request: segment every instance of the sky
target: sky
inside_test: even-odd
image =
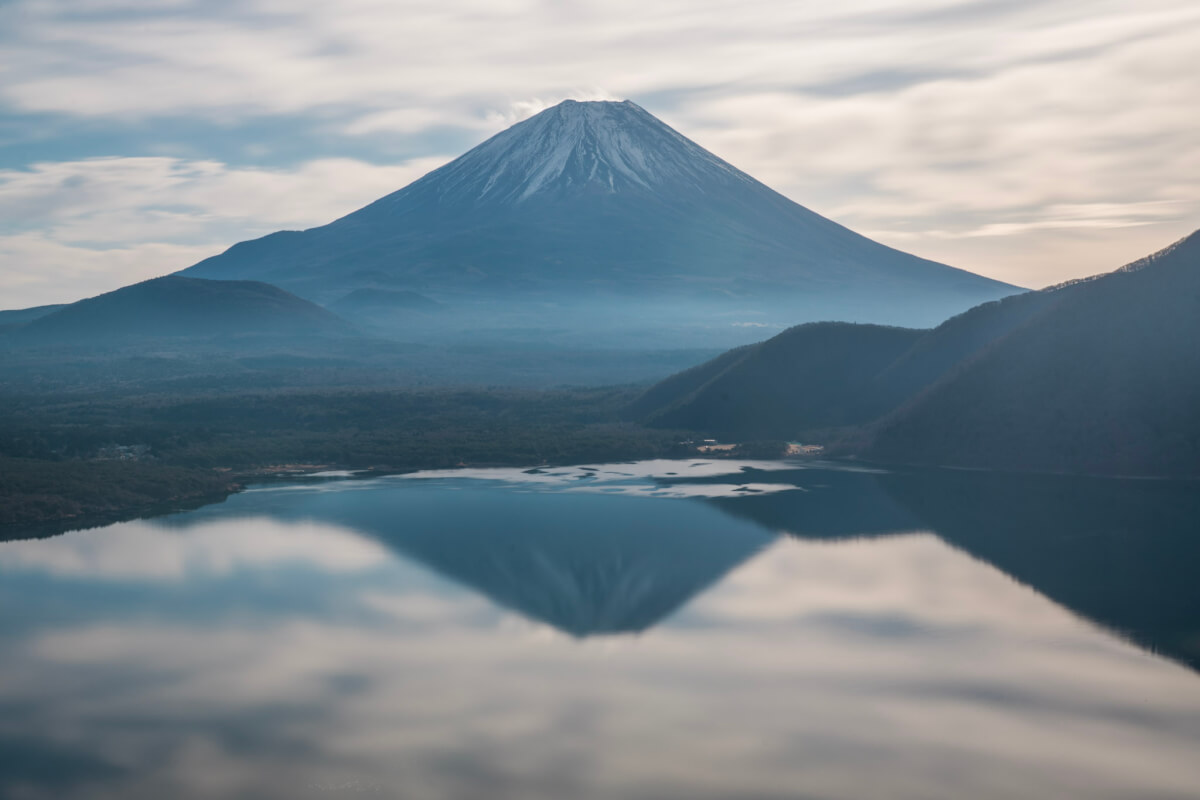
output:
[[[178,270],[247,238],[326,223],[402,186],[506,127],[565,98],[633,100],[706,148],[807,207],[893,247],[1033,289],[1110,270],[1165,246],[1200,227],[1200,5],[1191,0],[982,0],[978,2],[847,0],[832,4],[791,0],[586,0],[439,0],[156,0],[0,0],[0,309],[66,302]]]

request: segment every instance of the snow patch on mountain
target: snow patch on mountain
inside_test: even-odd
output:
[[[472,202],[515,204],[547,191],[655,191],[667,187],[712,190],[714,182],[756,184],[754,179],[706,151],[632,102],[595,101],[581,102],[568,100],[495,136],[412,186],[436,182],[439,200],[445,203]]]

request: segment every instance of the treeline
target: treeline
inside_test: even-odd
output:
[[[240,487],[227,473],[154,464],[117,461],[53,461],[0,457],[0,540],[16,526],[76,520],[93,524],[165,508],[176,507],[220,499]]]
[[[147,448],[147,458],[169,465],[243,470],[285,463],[327,463],[358,468],[408,469],[469,463],[535,463],[667,455],[680,450],[678,433],[647,429],[621,421],[619,412],[632,396],[625,390],[602,389],[542,392],[498,390],[267,392],[222,396],[157,395],[0,398],[0,456],[57,460],[90,459],[115,446]]]
[[[340,391],[265,391],[228,395],[102,393],[67,396],[0,396],[0,525],[100,516],[228,493],[239,483],[260,478],[264,469],[284,465],[312,465],[393,471],[473,465],[537,465],[687,456],[696,452],[676,432],[648,429],[619,419],[632,394],[628,389],[537,391],[516,390]]]

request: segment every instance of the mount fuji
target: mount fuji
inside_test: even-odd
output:
[[[622,337],[668,345],[730,344],[762,338],[762,330],[818,318],[928,326],[974,305],[1021,291],[1016,287],[901,252],[857,234],[793,202],[695,144],[632,102],[579,102],[567,100],[513,126],[406,187],[325,226],[302,231],[283,231],[237,245],[180,273],[190,277],[265,281],[325,305],[349,296],[419,294],[446,307],[436,318],[401,307],[371,320],[400,330],[475,335],[482,329],[536,337],[584,336],[610,342]]]

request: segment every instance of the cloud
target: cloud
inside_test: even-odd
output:
[[[833,96],[800,92],[743,93],[719,98],[698,98],[682,112],[691,115],[700,140],[721,154],[741,150],[740,165],[791,196],[852,227],[916,253],[1028,285],[1046,285],[1054,276],[1091,274],[1120,266],[1193,230],[1200,219],[1200,143],[1192,134],[1191,109],[1200,95],[1200,79],[1183,65],[1200,40],[1190,31],[1156,30],[1162,19],[1130,21],[1143,37],[1118,36],[1110,26],[1058,29],[1063,42],[1098,42],[1112,33],[1101,58],[1067,54],[1055,58],[1035,36],[1027,57],[1007,65],[980,65],[974,77],[943,75],[900,88]],[[1137,207],[1136,220],[1104,213],[1089,217],[1063,215],[1063,208]],[[1119,230],[1133,224],[1155,226],[1138,237]],[[1065,259],[1056,243],[1071,243],[1075,258]],[[721,122],[730,118],[743,121],[737,128]],[[967,242],[983,233],[989,241]]]
[[[720,591],[699,598],[693,610],[698,615],[747,624],[778,624],[811,620],[835,620],[858,616],[885,619],[899,616],[922,620],[921,625],[930,636],[945,630],[1003,630],[1009,635],[1034,638],[1060,636],[1073,617],[1060,607],[1048,608],[1043,597],[1032,590],[1018,588],[1012,580],[996,569],[965,558],[947,558],[945,543],[932,533],[919,532],[874,539],[842,541],[831,547],[829,542],[785,539],[773,546],[768,557],[754,559],[725,580]],[[1004,597],[1004,604],[995,603],[996,597]]]
[[[238,241],[286,228],[303,228],[326,223],[406,184],[445,161],[442,157],[423,158],[384,167],[350,159],[318,159],[287,169],[235,168],[216,161],[193,161],[168,157],[131,157],[34,164],[22,170],[0,170],[0,284],[6,299],[20,297],[24,305],[69,301],[181,269]]]
[[[211,255],[215,250],[213,246],[199,245],[192,246],[153,242],[101,249],[65,244],[54,240],[39,232],[0,236],[0,297],[5,308],[26,307],[74,301],[167,273]]]
[[[536,798],[794,796],[797,786],[823,798],[1186,796],[1194,785],[1194,743],[1200,712],[1194,674],[1091,628],[1030,590],[928,535],[864,542],[779,542],[696,601],[683,618],[641,636],[579,641],[479,612],[479,600],[458,589],[413,586],[402,571],[363,587],[360,575],[331,568],[332,619],[296,600],[309,576],[280,574],[274,558],[241,562],[240,579],[258,588],[258,604],[232,606],[216,619],[187,614],[209,597],[178,605],[205,573],[189,572],[182,584],[161,585],[133,620],[125,606],[65,605],[0,640],[0,702],[23,712],[0,719],[0,732],[20,740],[25,753],[70,754],[115,767],[47,787],[4,775],[0,789],[37,796],[109,798],[195,794],[281,798],[324,796],[327,786],[438,797],[506,796]],[[62,573],[52,589],[70,599],[73,573]],[[376,612],[367,617],[345,613],[355,603]],[[226,536],[214,548],[238,547]]]
[[[288,115],[320,142],[290,170],[354,149],[363,164],[388,164],[445,153],[438,140],[478,140],[562,98],[632,98],[719,155],[816,211],[910,251],[1029,286],[1117,267],[1191,231],[1200,219],[1200,141],[1194,135],[1194,110],[1200,102],[1200,74],[1192,67],[1200,42],[1200,8],[1187,0],[952,3],[922,0],[899,9],[881,0],[848,0],[835,6],[777,1],[757,3],[611,0],[552,4],[532,0],[429,2],[251,0],[241,3],[46,2],[13,2],[0,12],[0,40],[7,55],[0,99],[18,120],[64,119],[150,131],[163,120],[197,119],[236,131],[253,120]],[[1055,208],[1158,204],[1154,217],[1053,218]],[[261,216],[259,231],[280,220],[270,203],[247,212]],[[32,230],[56,224],[30,207],[24,218]]]
[[[225,576],[237,570],[274,568],[295,564],[307,564],[326,572],[351,572],[377,566],[391,559],[385,547],[352,531],[335,526],[304,522],[284,523],[263,516],[202,523],[184,530],[171,530],[146,522],[124,522],[108,528],[100,538],[91,531],[78,531],[64,535],[48,546],[45,540],[28,540],[8,543],[0,551],[0,572],[41,572],[63,578],[117,581],[177,582],[186,578]]]

